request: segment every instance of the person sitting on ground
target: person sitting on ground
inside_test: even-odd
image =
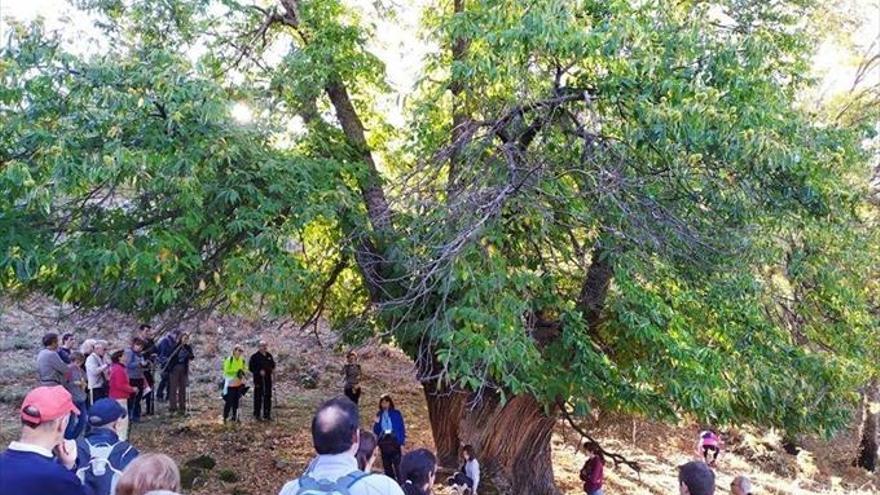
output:
[[[116,488],[116,495],[127,495],[170,494],[174,495],[181,490],[181,482],[179,469],[173,459],[163,454],[148,453],[137,457],[125,468]]]
[[[44,347],[38,354],[36,361],[39,381],[40,385],[49,386],[59,385],[64,386],[67,384],[69,369],[67,364],[63,361],[58,352],[58,334],[49,332],[42,339],[42,343]]]
[[[752,487],[751,482],[749,478],[741,475],[736,477],[731,483],[731,493],[734,495],[752,495]]]
[[[709,466],[714,467],[720,454],[721,448],[721,439],[714,430],[708,429],[700,432],[697,444],[697,451],[702,457],[704,462],[708,464]]]
[[[429,495],[433,493],[433,487],[436,475],[437,465],[437,460],[435,455],[427,449],[417,449],[406,454],[403,458],[400,465],[400,471],[401,475],[400,482],[405,495]]]
[[[605,462],[602,450],[598,444],[594,442],[585,442],[583,446],[584,450],[591,456],[585,463],[580,472],[580,480],[584,482],[583,489],[587,495],[602,495],[602,490],[604,475],[604,466]]]
[[[272,354],[268,352],[268,345],[265,341],[261,340],[258,345],[258,350],[249,359],[248,367],[253,377],[254,383],[254,403],[253,414],[256,421],[270,421],[271,417],[273,374],[276,365]]]
[[[109,386],[109,397],[117,402],[128,411],[128,401],[130,397],[138,392],[138,389],[130,384],[125,364],[126,356],[123,350],[117,350],[111,353],[111,364]],[[124,441],[128,439],[129,429],[130,423],[127,415],[120,419],[121,425],[118,431],[120,439]]]
[[[65,364],[69,364],[72,362],[71,358],[72,350],[75,345],[76,341],[75,335],[72,333],[64,333],[61,337],[61,342],[60,346],[57,351],[62,360]]]
[[[356,458],[358,463],[358,468],[362,471],[369,473],[371,470],[376,458],[377,438],[373,433],[364,429],[359,430],[360,440],[358,450],[356,454]]]
[[[361,394],[360,380],[361,372],[361,366],[357,362],[357,354],[353,351],[349,351],[347,355],[347,362],[343,368],[343,375],[344,395],[358,405]]]
[[[127,410],[116,401],[108,398],[104,398],[95,402],[88,413],[88,423],[92,429],[88,434],[77,442],[78,457],[77,462],[77,475],[83,484],[89,487],[97,495],[113,495],[125,467],[138,456],[139,452],[128,442],[119,439],[119,433],[124,426],[120,419],[126,418]]]
[[[88,387],[89,402],[93,403],[100,399],[108,397],[109,391],[107,376],[111,365],[106,363],[105,358],[106,346],[104,342],[100,341],[96,341],[93,347],[93,350],[86,360],[85,364]]]
[[[87,491],[74,474],[77,452],[75,442],[63,438],[71,413],[79,414],[68,391],[60,385],[38,387],[30,391],[24,399],[20,411],[22,427],[19,441],[13,441],[5,452],[0,453],[0,485],[3,495],[87,495]]]
[[[313,493],[333,493],[334,491],[351,495],[403,495],[401,488],[391,478],[378,474],[367,474],[359,470],[355,455],[359,447],[359,415],[357,406],[346,397],[337,397],[323,403],[315,413],[311,427],[313,445],[318,455],[300,478],[287,483],[280,491],[280,495],[295,495],[306,489],[313,490]]]
[[[713,495],[715,490],[715,477],[714,473],[707,464],[702,462],[693,461],[680,466],[678,475],[680,495]]]
[[[223,365],[224,387],[222,395],[224,401],[223,416],[223,421],[225,424],[229,418],[234,422],[239,422],[239,417],[238,413],[240,398],[246,390],[244,379],[246,375],[246,367],[243,355],[243,347],[237,344],[233,347],[233,353],[224,360]]]
[[[465,494],[476,495],[480,477],[480,465],[476,458],[473,446],[469,445],[465,445],[462,449],[463,464],[460,470],[447,479],[447,485],[452,487],[458,494]]]
[[[391,395],[385,394],[380,398],[379,407],[373,429],[378,439],[378,443],[382,458],[384,471],[387,476],[399,480],[401,457],[406,438],[404,420],[402,414],[395,407]]]
[[[84,356],[78,350],[70,354],[71,362],[69,365],[69,379],[65,388],[70,392],[75,405],[82,413],[76,418],[71,418],[65,433],[65,439],[76,439],[84,432],[86,424],[87,414],[86,378],[82,368],[84,361]]]

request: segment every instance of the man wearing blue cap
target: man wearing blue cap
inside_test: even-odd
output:
[[[95,402],[88,412],[88,422],[92,431],[77,443],[77,475],[83,484],[91,488],[95,495],[110,495],[115,492],[115,486],[125,467],[140,454],[129,442],[119,440],[119,430],[125,426],[117,420],[125,417],[127,413],[126,409],[116,401],[108,398],[104,398]]]

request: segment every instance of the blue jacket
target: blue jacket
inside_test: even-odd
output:
[[[105,428],[93,428],[89,434],[77,441],[77,456],[76,466],[79,468],[85,466],[90,461],[87,442],[92,445],[104,444],[113,445],[119,443],[108,460],[115,469],[122,470],[135,458],[139,455],[138,450],[133,447],[129,442],[125,441],[120,442],[117,434],[109,429]]]
[[[388,410],[392,426],[392,431],[395,435],[400,446],[405,445],[406,435],[403,417],[399,410],[395,409]],[[379,411],[376,416],[376,421],[373,426],[373,431],[377,438],[381,438],[384,432],[382,430],[380,416],[382,411]]]
[[[164,365],[178,344],[168,335],[161,338],[157,346],[158,357],[159,359],[159,363]]]
[[[92,495],[91,491],[81,484],[73,471],[68,470],[54,459],[36,453],[8,449],[0,454],[0,485],[3,495]]]

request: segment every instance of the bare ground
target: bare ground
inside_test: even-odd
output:
[[[312,412],[321,401],[341,392],[340,373],[343,357],[329,329],[302,332],[299,327],[233,317],[214,317],[192,326],[196,356],[190,390],[191,415],[185,419],[165,416],[165,403],[157,406],[158,415],[135,426],[130,440],[143,452],[164,452],[175,458],[180,465],[204,453],[217,460],[216,468],[185,473],[196,477],[194,487],[186,492],[195,495],[219,494],[250,495],[277,493],[285,482],[298,476],[312,457],[309,423]],[[718,465],[718,493],[726,493],[734,475],[749,474],[756,486],[756,494],[880,494],[880,481],[873,475],[849,466],[857,440],[854,427],[829,441],[807,438],[798,457],[785,454],[773,432],[727,431],[729,449]],[[4,301],[0,307],[0,407],[0,442],[8,442],[18,434],[16,407],[34,380],[33,361],[41,334],[48,331],[76,331],[80,339],[99,336],[121,345],[138,323],[133,319],[110,312],[64,316],[63,309],[48,301],[35,299],[21,305]],[[606,494],[677,494],[676,467],[692,458],[695,425],[666,426],[624,417],[598,417],[590,431],[606,448],[639,462],[643,470],[638,474],[623,465],[606,469]],[[250,419],[251,395],[242,400],[241,425],[223,426],[220,419],[222,405],[217,385],[221,360],[235,342],[245,343],[250,349],[260,337],[268,341],[277,362],[275,422],[258,424]],[[391,393],[408,422],[408,448],[433,447],[425,403],[410,361],[399,350],[385,345],[361,348],[361,362],[365,373],[361,403],[362,424],[369,428],[380,394]],[[561,422],[553,439],[555,479],[564,494],[583,494],[576,474],[585,459],[575,448],[581,439]],[[310,372],[318,376],[317,389],[302,388],[300,375]]]

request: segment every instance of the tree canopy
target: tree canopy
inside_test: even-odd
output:
[[[284,0],[251,4],[234,0],[80,0],[77,5],[95,15],[107,41],[107,52],[77,56],[39,23],[14,26],[0,60],[0,286],[11,296],[41,292],[82,307],[111,307],[148,317],[164,313],[180,319],[205,310],[267,312],[304,321],[326,315],[351,343],[373,338],[394,340],[416,360],[423,377],[508,396],[530,394],[546,405],[565,403],[580,415],[595,407],[672,420],[688,415],[717,424],[751,423],[799,431],[831,431],[848,421],[847,412],[877,359],[879,239],[869,192],[876,115],[863,106],[851,120],[801,100],[815,84],[808,69],[816,40],[817,4],[808,0],[634,1],[462,0],[438,2],[422,16],[430,51],[417,86],[407,96],[404,127],[390,124],[376,102],[389,93],[383,63],[368,48],[379,37],[362,11],[338,0]],[[229,110],[244,101],[254,111],[253,123],[236,122]]]

